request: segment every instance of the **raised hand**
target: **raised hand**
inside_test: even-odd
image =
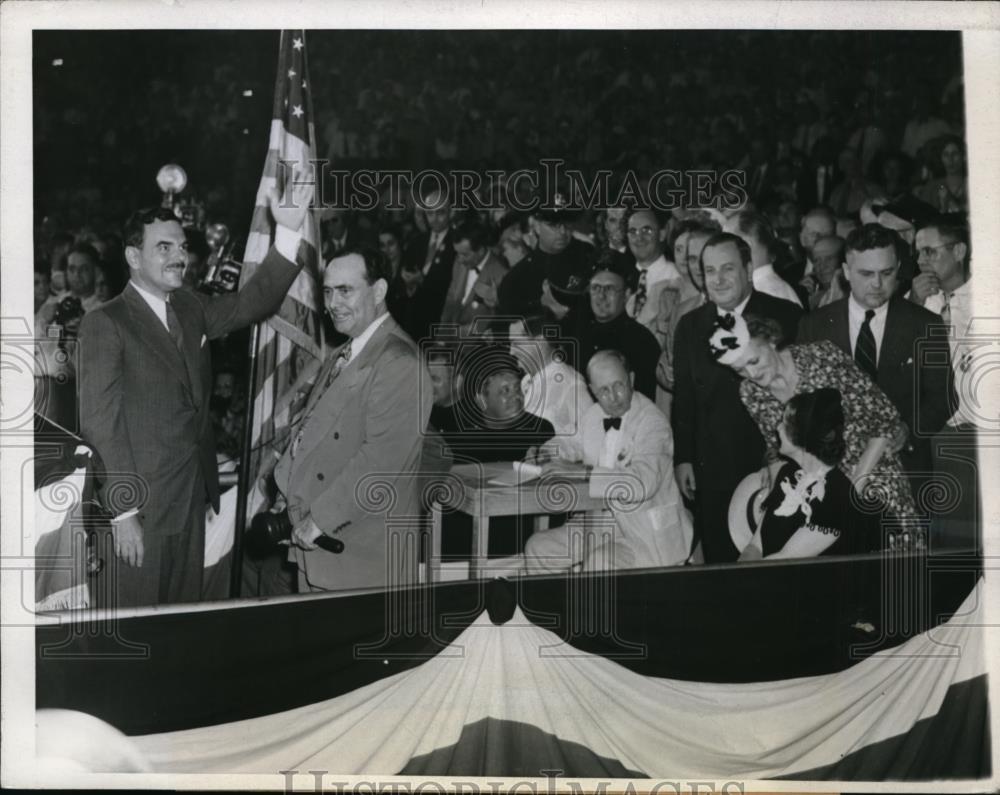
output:
[[[302,229],[306,215],[309,211],[314,192],[315,180],[315,170],[310,166],[305,169],[294,169],[292,179],[286,183],[284,194],[279,194],[276,187],[269,189],[268,194],[268,199],[270,210],[276,222],[294,232],[298,232]]]

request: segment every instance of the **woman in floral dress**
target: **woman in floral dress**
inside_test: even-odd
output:
[[[883,510],[901,523],[904,538],[891,534],[885,543],[889,547],[919,545],[916,523],[917,513],[910,486],[897,453],[906,440],[905,429],[897,410],[875,383],[837,346],[827,341],[809,344],[782,346],[780,326],[768,319],[734,315],[717,329],[709,343],[718,361],[735,369],[744,379],[740,389],[742,401],[760,429],[771,454],[776,454],[779,444],[777,429],[783,419],[785,405],[794,395],[828,387],[837,389],[843,397],[846,451],[839,466],[874,512]]]

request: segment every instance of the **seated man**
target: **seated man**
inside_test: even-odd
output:
[[[505,348],[485,347],[468,357],[464,367],[464,378],[470,395],[465,406],[459,408],[460,424],[458,432],[447,435],[456,463],[469,462],[521,461],[530,448],[542,445],[554,436],[555,432],[550,422],[524,410],[524,398],[521,385],[522,376],[516,361]]]
[[[585,569],[640,568],[682,564],[690,555],[693,533],[690,517],[685,509],[673,473],[673,443],[669,421],[649,399],[633,390],[634,376],[621,352],[605,350],[596,353],[587,364],[587,380],[598,402],[584,414],[579,432],[574,437],[562,438],[548,449],[558,453],[559,459],[545,465],[545,474],[561,473],[588,478],[591,497],[608,499],[611,508],[574,517],[563,527],[536,533],[527,543],[525,553],[527,570],[532,573],[558,572],[583,563]],[[585,529],[597,530],[597,538],[577,540]]]
[[[529,450],[541,446],[553,438],[555,432],[551,422],[524,410],[524,398],[521,385],[522,376],[514,359],[507,350],[496,346],[484,347],[464,356],[461,366],[468,396],[457,408],[458,430],[444,434],[456,464],[519,461],[524,459]],[[531,517],[502,516],[492,519],[488,553],[492,556],[514,555],[521,551],[524,539],[532,527]],[[444,517],[442,551],[443,557],[467,555],[471,547],[471,519],[465,514],[449,514]]]

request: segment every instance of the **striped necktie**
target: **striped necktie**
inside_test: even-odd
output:
[[[324,393],[344,368],[351,356],[352,340],[348,340],[337,356],[324,381],[322,388]],[[307,424],[313,412],[320,401],[317,399],[308,412],[302,419],[297,432],[293,440],[290,451],[292,459],[296,456],[298,450],[304,435]]]
[[[868,309],[865,314],[865,319],[860,329],[856,344],[854,357],[857,365],[870,376],[873,381],[877,381],[877,349],[875,339],[871,327],[871,321],[875,314],[875,310]]]
[[[648,269],[640,269],[637,290],[635,296],[633,312],[633,317],[638,317],[647,300],[647,283]]]
[[[179,321],[171,302],[168,300],[165,302],[166,308],[167,330],[174,341],[177,348],[183,352],[183,335]]]

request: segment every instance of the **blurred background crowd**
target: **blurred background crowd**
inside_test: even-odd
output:
[[[884,207],[910,245],[921,213],[967,211],[961,35],[937,32],[724,31],[317,31],[308,33],[317,151],[337,169],[536,169],[540,158],[557,157],[588,175],[600,168],[644,178],[659,169],[743,171],[750,204],[785,245],[774,269],[806,304],[828,289],[839,262],[825,270],[810,249],[818,236],[845,238],[853,227],[874,219]],[[185,198],[197,204],[199,216],[190,226],[192,287],[201,284],[212,250],[204,237],[207,224],[227,225],[236,259],[241,255],[265,153],[270,122],[277,31],[61,31],[35,34],[33,86],[36,334],[63,348],[82,312],[123,290],[128,275],[122,252],[121,225],[131,210],[161,200],[153,177],[165,162],[181,163],[189,177]],[[325,255],[338,250],[345,235],[383,249],[401,280],[405,251],[426,245],[427,220],[420,211],[389,212],[381,207],[365,213],[327,212],[323,226]],[[238,455],[246,341],[236,334],[216,351],[219,448]],[[539,244],[525,219],[501,212],[483,216],[487,245],[511,267]],[[72,357],[52,355],[42,369],[54,416],[72,426]],[[596,246],[626,249],[622,221],[608,225],[605,213],[589,209],[573,219],[572,235]],[[662,219],[672,244],[686,216],[681,209]],[[807,234],[810,211],[823,207],[820,232]],[[916,253],[911,250],[901,290],[915,271]],[[452,225],[470,220],[453,209]]]

